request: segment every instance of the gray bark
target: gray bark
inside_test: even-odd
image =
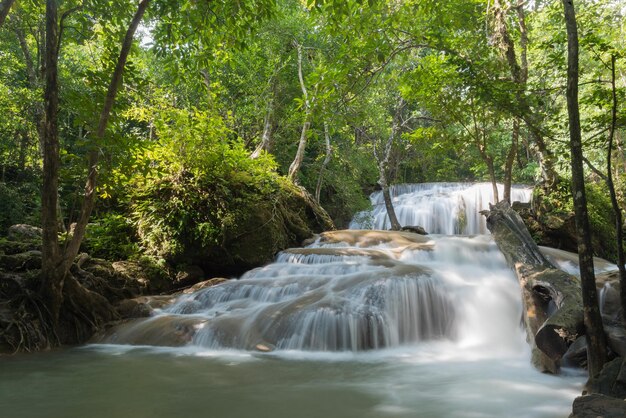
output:
[[[298,58],[298,75],[304,101],[304,120],[298,147],[296,154],[288,170],[288,177],[293,183],[298,183],[297,176],[302,164],[307,143],[307,134],[311,124],[312,107],[306,86],[304,80],[302,66],[302,46],[298,44],[297,46]]]
[[[577,234],[580,273],[582,288],[582,298],[584,313],[584,320],[588,350],[588,366],[590,379],[597,377],[606,361],[606,341],[598,301],[594,269],[590,228],[587,210],[587,203],[584,182],[583,156],[578,97],[578,35],[575,11],[572,0],[562,0],[564,11],[568,43],[568,53],[567,88],[566,92],[569,122],[572,181],[572,193],[574,202],[576,230]]]
[[[623,220],[622,211],[619,205],[613,180],[612,161],[613,146],[617,121],[617,108],[618,104],[616,90],[615,64],[616,58],[613,54],[611,62],[611,70],[612,76],[611,80],[612,90],[612,100],[611,123],[609,134],[609,141],[607,153],[607,174],[606,179],[610,194],[613,209],[615,216],[616,237],[618,262],[617,262],[620,278],[620,295],[622,310],[622,318],[626,324],[626,277],[625,256],[623,246]]]
[[[315,198],[318,204],[320,202],[321,188],[323,179],[323,175],[325,170],[331,159],[332,155],[332,150],[330,140],[330,136],[327,122],[324,122],[324,135],[325,139],[326,151],[325,157],[322,163],[318,177],[315,194]]]

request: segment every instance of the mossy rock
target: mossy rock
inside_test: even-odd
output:
[[[334,228],[331,219],[305,190],[278,176],[262,187],[258,184],[226,183],[218,184],[202,174],[181,173],[164,179],[139,197],[135,204],[139,235],[148,253],[179,269],[192,265],[199,266],[208,277],[238,275],[249,269],[270,262],[278,251],[300,245],[302,241],[321,231]]]
[[[573,202],[568,182],[561,179],[556,188],[550,191],[540,188],[536,188],[533,194],[532,210],[523,210],[519,212],[534,239],[538,244],[569,251],[577,252],[577,237],[575,224]],[[616,238],[614,216],[608,194],[603,184],[586,184],[586,192],[594,255],[614,262],[616,258]]]

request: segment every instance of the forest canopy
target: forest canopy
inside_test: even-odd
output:
[[[234,225],[249,216],[241,209],[275,196],[287,181],[299,185],[312,195],[340,227],[346,226],[354,213],[367,207],[369,192],[398,183],[444,181],[488,181],[505,183],[504,200],[512,183],[543,184],[546,190],[563,190],[558,179],[570,177],[566,100],[567,46],[561,2],[533,1],[344,1],[250,0],[238,1],[126,1],[70,0],[42,2],[4,0],[0,7],[0,224],[3,230],[15,223],[55,224],[61,234],[76,222],[81,237],[81,223],[89,224],[87,238],[76,243],[104,257],[125,258],[147,254],[158,257],[176,253],[181,229],[204,244],[221,245]],[[621,200],[623,193],[624,143],[624,7],[619,1],[577,1],[580,47],[580,105],[582,140],[588,180],[603,188],[608,155],[612,156],[615,182]],[[57,167],[58,188],[46,182],[46,154]],[[46,148],[50,129],[55,129],[58,145]],[[550,201],[557,209],[570,210],[557,198]],[[53,64],[56,69],[54,92],[49,77]],[[40,199],[41,187],[55,202]],[[614,139],[613,151],[606,153],[610,134]]]

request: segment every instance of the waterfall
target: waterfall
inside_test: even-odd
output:
[[[523,312],[518,282],[489,235],[422,235],[401,231],[355,229],[324,232],[308,247],[283,250],[271,264],[251,270],[241,277],[190,293],[153,301],[164,304],[149,316],[113,326],[94,344],[66,353],[62,350],[46,354],[39,363],[36,357],[3,363],[0,386],[10,416],[52,416],[216,416],[227,418],[258,415],[260,411],[271,411],[275,417],[417,417],[552,418],[569,414],[573,398],[580,393],[586,376],[557,377],[540,373],[531,367],[531,355],[520,320]],[[457,230],[468,233],[481,230],[471,217],[489,201],[490,187],[469,185],[464,193],[460,185],[430,185],[396,186],[394,200],[406,200],[405,223],[420,224],[433,232],[454,229],[453,213],[465,213],[464,227]],[[576,269],[576,258],[565,252],[545,250],[554,262],[572,271]],[[430,214],[434,219],[410,218],[409,212]],[[117,402],[102,404],[102,393],[111,394]],[[66,393],[75,393],[79,403],[66,403]],[[616,299],[615,289],[599,296]],[[530,192],[521,188],[522,197],[513,197],[522,201]],[[450,229],[434,229],[436,223]],[[453,201],[457,209],[445,206]]]
[[[452,235],[484,234],[488,233],[484,218],[479,212],[489,208],[489,203],[494,203],[493,191],[491,183],[479,183],[475,184],[459,183],[425,183],[393,185],[390,189],[393,204],[399,221],[402,226],[422,226],[428,233]],[[390,225],[381,191],[373,193],[370,197],[372,206],[371,210],[358,213],[349,225],[350,229],[377,229],[384,230],[389,229]],[[511,189],[511,201],[529,202],[532,191],[530,187],[516,186]],[[503,186],[498,184],[499,197],[503,195]]]
[[[504,336],[514,336],[508,340],[518,342],[521,305],[515,280],[490,236],[460,237],[427,237],[405,232],[377,231],[337,231],[323,234],[319,240],[305,248],[288,250],[278,255],[275,262],[248,272],[242,278],[179,297],[176,302],[153,317],[135,321],[117,328],[104,341],[111,343],[154,345],[191,345],[214,349],[229,348],[253,350],[358,351],[404,346],[429,341],[445,341],[486,345],[506,345]]]

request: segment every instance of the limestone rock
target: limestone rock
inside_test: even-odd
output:
[[[160,269],[152,265],[147,265],[139,261],[118,261],[111,264],[116,275],[126,281],[128,286],[135,287],[139,290],[137,294],[156,293],[161,293],[171,290],[172,284],[164,269]]]
[[[189,286],[197,283],[204,279],[205,275],[203,269],[196,265],[191,265],[183,268],[177,273],[175,282],[176,286],[181,287]]]
[[[587,360],[587,347],[586,338],[584,335],[577,338],[570,346],[564,355],[561,361],[561,364],[566,367],[575,367],[586,368]]]
[[[8,238],[14,240],[36,240],[42,238],[42,230],[41,228],[26,224],[17,224],[9,227],[8,232]]]
[[[573,411],[569,418],[624,418],[626,415],[626,401],[619,399],[606,396],[599,394],[583,395],[575,399],[573,405]]]
[[[202,289],[209,287],[215,286],[228,281],[228,279],[219,277],[218,278],[214,278],[200,282],[182,291],[183,294],[190,294]]]
[[[596,393],[616,398],[622,399],[626,398],[626,362],[623,357],[618,357],[605,365],[597,379],[593,381],[589,389],[589,392]],[[626,416],[625,414],[621,416]]]
[[[428,235],[428,234],[425,229],[421,226],[405,226],[400,229],[403,231],[411,232],[422,235]]]

